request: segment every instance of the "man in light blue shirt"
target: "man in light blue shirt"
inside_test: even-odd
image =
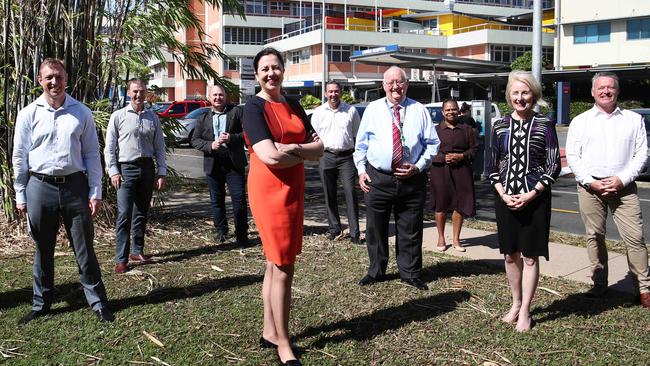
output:
[[[160,192],[163,188],[166,174],[165,145],[164,136],[158,116],[152,111],[144,108],[145,97],[147,90],[144,82],[139,79],[130,79],[127,84],[127,94],[131,99],[129,105],[114,112],[111,116],[107,129],[104,155],[108,172],[112,185],[117,192],[116,245],[115,272],[121,274],[126,272],[128,261],[147,263],[151,257],[144,254],[144,242],[146,221],[154,187]]]
[[[388,262],[388,230],[391,211],[395,214],[397,264],[403,282],[421,290],[429,289],[419,277],[422,260],[423,211],[426,194],[427,171],[440,143],[429,114],[423,105],[406,97],[409,82],[403,69],[393,66],[384,73],[383,86],[386,96],[369,104],[364,113],[356,140],[354,160],[359,176],[360,187],[365,193],[367,213],[366,239],[370,260],[370,264],[367,275],[360,280],[359,284],[363,286],[383,280]]]
[[[62,217],[69,240],[77,260],[81,281],[87,301],[102,322],[110,322],[115,319],[107,306],[108,302],[93,244],[94,234],[92,217],[100,210],[102,197],[101,180],[102,175],[97,134],[91,111],[81,103],[65,93],[67,74],[61,60],[47,58],[40,64],[38,82],[43,88],[43,94],[35,101],[20,111],[17,118],[14,139],[13,161],[17,210],[22,214],[26,214],[31,235],[35,243],[35,250],[33,270],[33,309],[19,321],[21,325],[48,314],[53,301],[54,283],[54,254],[57,235]]]

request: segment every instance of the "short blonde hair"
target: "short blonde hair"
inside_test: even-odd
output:
[[[542,99],[542,88],[540,82],[533,76],[531,72],[524,71],[520,70],[513,70],[509,75],[505,94],[505,98],[508,104],[508,105],[512,107],[512,103],[510,99],[510,93],[512,86],[515,82],[521,82],[527,85],[530,89],[533,95],[534,99],[533,105],[538,105],[543,107],[548,106],[548,103]]]

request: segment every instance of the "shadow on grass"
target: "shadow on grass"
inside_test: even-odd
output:
[[[455,277],[466,277],[486,274],[490,275],[495,274],[505,273],[503,265],[503,260],[468,260],[466,261],[449,261],[439,262],[433,265],[422,268],[420,275],[420,279],[427,283],[446,278]],[[400,278],[399,273],[389,273],[384,276],[384,281],[396,280]]]
[[[175,287],[165,287],[157,288],[150,292],[144,295],[115,299],[110,299],[108,307],[114,312],[118,312],[127,309],[131,307],[152,304],[156,304],[174,300],[180,300],[198,297],[217,291],[224,291],[247,286],[262,282],[263,278],[261,275],[243,275],[245,276],[227,277],[216,279],[207,279],[192,285]],[[83,302],[83,295],[80,290],[79,292],[66,307],[53,309],[51,314],[58,314],[70,312],[78,310],[88,306]]]
[[[32,286],[22,288],[0,293],[0,309],[8,309],[27,304],[32,304],[33,291]],[[55,286],[54,290],[53,303],[59,302],[64,300],[67,301],[74,293],[82,293],[81,288],[81,284],[78,282],[71,282],[56,286]]]
[[[203,246],[185,250],[173,250],[157,253],[153,257],[150,263],[129,262],[129,266],[134,267],[145,266],[151,264],[158,264],[174,262],[178,262],[191,259],[197,257],[208,254],[214,254],[218,252],[230,251],[231,250],[244,249],[260,245],[261,241],[258,236],[248,240],[248,245],[240,245],[233,241],[224,244]]]
[[[610,289],[602,298],[588,298],[582,293],[575,293],[555,301],[546,307],[534,309],[531,315],[542,316],[534,318],[537,323],[541,323],[575,315],[583,317],[592,317],[613,309],[622,307],[627,308],[635,306],[635,299],[631,294]]]
[[[386,332],[398,329],[410,323],[427,321],[433,318],[454,310],[458,304],[469,300],[471,294],[466,291],[452,291],[434,295],[429,297],[413,300],[398,306],[382,309],[363,316],[315,327],[310,327],[301,333],[296,335],[297,339],[315,337],[314,341],[309,344],[310,348],[323,349],[327,344],[344,342],[348,340],[361,341],[359,342],[370,340]]]

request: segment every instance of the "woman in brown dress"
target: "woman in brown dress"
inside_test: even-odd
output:
[[[453,234],[453,248],[461,252],[467,251],[460,243],[460,234],[464,216],[475,216],[475,204],[473,178],[473,172],[471,163],[477,151],[478,145],[475,131],[468,125],[458,123],[459,111],[457,102],[453,100],[448,100],[443,103],[442,108],[444,120],[435,128],[441,142],[438,153],[434,158],[430,172],[432,206],[435,212],[435,217],[438,234],[437,250],[442,251],[447,249],[444,232],[448,212],[452,212]]]
[[[282,365],[301,365],[292,351],[288,333],[288,327],[292,282],[296,257],[301,251],[303,231],[304,197],[304,160],[318,160],[323,152],[323,144],[315,136],[304,111],[298,102],[285,98],[281,92],[284,69],[284,61],[281,54],[275,49],[265,48],[254,57],[255,76],[262,89],[257,95],[249,99],[244,107],[243,127],[250,154],[250,165],[247,185],[251,211],[262,242],[264,254],[267,260],[262,292],[264,307],[264,324],[260,345],[264,348],[276,348]]]

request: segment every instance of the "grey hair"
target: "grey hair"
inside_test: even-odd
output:
[[[611,78],[615,81],[616,89],[620,89],[619,86],[619,80],[618,76],[614,73],[610,72],[597,72],[592,78],[592,89],[594,88],[596,80],[601,77],[606,77]]]
[[[385,71],[384,76],[384,80],[386,75],[386,74],[395,69],[399,70],[402,76],[403,80],[408,81],[408,77],[405,71],[405,70],[400,67],[396,66],[391,66]]]

